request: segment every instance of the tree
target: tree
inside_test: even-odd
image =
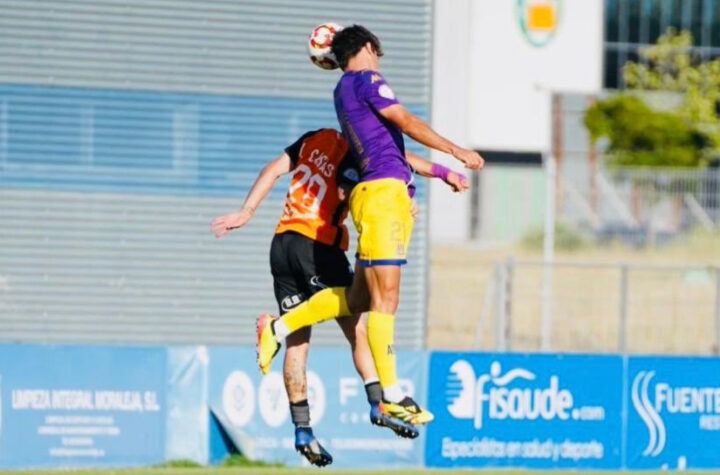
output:
[[[670,28],[655,44],[640,51],[641,62],[627,62],[623,71],[627,89],[618,95],[597,102],[586,111],[585,122],[594,142],[603,137],[608,139],[608,151],[612,163],[624,165],[639,165],[695,167],[704,166],[720,149],[720,121],[717,108],[720,97],[720,59],[705,62],[691,51],[693,40],[689,32],[677,32]],[[679,105],[664,111],[652,109],[642,99],[648,91],[665,91],[679,95]]]
[[[585,121],[593,142],[605,136],[609,143],[606,151],[612,164],[631,166],[654,166],[697,167],[702,165],[705,155],[704,151],[709,144],[709,139],[703,134],[695,129],[677,113],[655,111],[648,106],[638,97],[630,95],[618,95],[592,105],[586,112]]]

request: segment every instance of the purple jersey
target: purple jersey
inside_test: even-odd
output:
[[[334,99],[337,116],[343,132],[358,163],[361,181],[368,181],[386,178],[395,178],[410,183],[412,175],[404,155],[405,149],[401,130],[395,125],[384,118],[378,111],[398,103],[392,90],[381,75],[374,71],[348,71],[343,74],[334,91]]]

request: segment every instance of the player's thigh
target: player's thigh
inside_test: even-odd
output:
[[[353,192],[351,206],[354,221],[359,234],[358,243],[358,253],[360,261],[363,265],[380,264],[405,264],[407,256],[407,250],[412,230],[411,202],[404,184],[398,180],[378,180],[358,185]]]
[[[283,315],[307,299],[307,296],[302,287],[302,283],[297,280],[291,269],[287,252],[285,234],[279,234],[274,237],[271,245],[270,254],[270,265],[273,278],[273,288],[280,314]]]
[[[316,241],[305,236],[294,233],[288,233],[288,261],[292,274],[299,286],[307,296],[307,299],[323,287],[320,283],[320,278],[315,253],[315,249]]]
[[[354,271],[352,284],[346,296],[349,309],[354,313],[360,313],[368,311],[370,307],[370,297],[366,280],[363,268],[358,262],[356,262]]]
[[[354,277],[351,265],[344,251],[336,246],[331,246],[316,242],[313,244],[313,261],[314,265],[313,272],[317,279],[314,281],[321,285],[314,286],[316,291],[326,287],[351,287]]]

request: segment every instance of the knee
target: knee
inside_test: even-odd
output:
[[[397,288],[381,288],[375,297],[373,295],[373,310],[389,313],[395,313],[399,303],[399,296]]]

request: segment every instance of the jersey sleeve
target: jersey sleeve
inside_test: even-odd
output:
[[[383,76],[376,72],[373,72],[364,78],[363,96],[365,101],[373,108],[378,111],[388,107],[399,103],[393,91],[387,83]]]
[[[285,153],[287,153],[291,160],[293,167],[297,164],[302,146],[305,140],[309,137],[319,131],[311,131],[304,134],[291,144],[284,149]]]
[[[359,170],[358,170],[354,159],[349,152],[343,159],[338,168],[337,177],[337,181],[338,185],[345,186],[351,189],[359,182]]]

